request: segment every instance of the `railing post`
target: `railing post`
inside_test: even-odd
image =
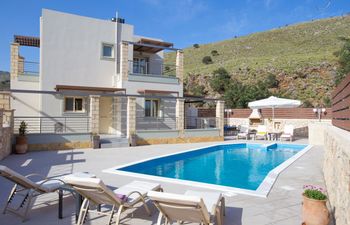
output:
[[[39,133],[42,133],[42,117],[39,117]]]
[[[65,133],[67,133],[67,124],[66,117],[64,117],[64,121]]]

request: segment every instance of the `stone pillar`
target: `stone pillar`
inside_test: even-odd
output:
[[[90,98],[90,132],[95,133],[93,134],[98,134],[99,132],[99,104],[100,96],[98,95],[91,95]]]
[[[0,92],[0,109],[10,110],[10,92],[2,91],[4,92]]]
[[[136,98],[134,97],[128,97],[127,104],[127,137],[130,138],[132,134],[133,135],[136,134]]]
[[[122,101],[122,97],[113,97],[113,130],[114,128],[118,136],[120,136],[122,133]]]
[[[2,135],[2,133],[1,132],[3,127],[3,122],[4,114],[4,110],[0,108],[0,134],[1,134],[0,137],[1,137],[3,136]],[[0,138],[0,143],[1,141],[1,139],[2,138]]]
[[[128,56],[129,52],[129,44],[126,42],[121,42],[120,45],[120,74],[122,81],[124,81],[128,80],[129,68],[129,60]]]
[[[17,77],[19,72],[18,70],[19,66],[19,43],[12,43],[10,49],[10,73],[11,79]]]
[[[220,131],[220,136],[224,137],[224,110],[225,102],[220,100],[216,102],[216,125],[217,127]]]
[[[184,126],[185,117],[184,108],[184,99],[177,99],[176,102],[176,129],[180,131],[179,132],[180,136],[183,136],[185,127]]]
[[[183,57],[183,51],[181,50],[177,50],[176,57],[176,76],[179,80],[180,84],[183,84],[184,72],[183,59],[184,55]]]

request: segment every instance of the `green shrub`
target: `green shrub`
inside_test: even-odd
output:
[[[194,49],[195,48],[199,48],[200,47],[199,44],[193,44]]]
[[[209,56],[204,56],[202,60],[203,63],[207,65],[210,64],[214,63],[213,62],[211,57]]]
[[[311,199],[320,200],[326,200],[327,198],[327,196],[320,191],[316,190],[305,190],[304,193],[305,196]]]
[[[24,136],[27,132],[27,123],[26,125],[25,121],[21,121],[19,128],[19,134],[20,136]]]
[[[212,56],[218,56],[219,54],[217,50],[212,50],[211,53]]]

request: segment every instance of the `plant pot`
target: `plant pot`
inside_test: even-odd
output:
[[[137,136],[135,135],[131,135],[130,138],[130,146],[136,146],[137,144]]]
[[[303,224],[306,225],[328,225],[329,223],[329,213],[326,204],[326,200],[319,200],[311,199],[307,197],[303,194],[302,218]]]
[[[16,137],[15,153],[18,154],[25,154],[27,152],[28,148],[27,137],[25,136],[20,136],[22,135]]]
[[[93,135],[92,138],[92,147],[93,149],[97,149],[100,148],[100,136],[98,135]]]

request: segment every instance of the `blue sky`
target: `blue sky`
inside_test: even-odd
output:
[[[162,38],[166,41],[175,43],[175,47],[183,48],[196,43],[208,43],[232,38],[277,27],[309,20],[340,15],[350,12],[350,0],[243,0],[239,1],[229,0],[124,0],[39,0],[0,0],[1,11],[0,18],[0,70],[9,71],[9,45],[12,41],[14,34],[34,36],[39,36],[39,19],[42,8],[46,8],[76,14],[104,19],[109,19],[114,16],[116,11],[129,23],[135,25],[135,33],[146,36]],[[38,51],[23,49],[22,54],[26,56],[28,60],[38,61]]]

